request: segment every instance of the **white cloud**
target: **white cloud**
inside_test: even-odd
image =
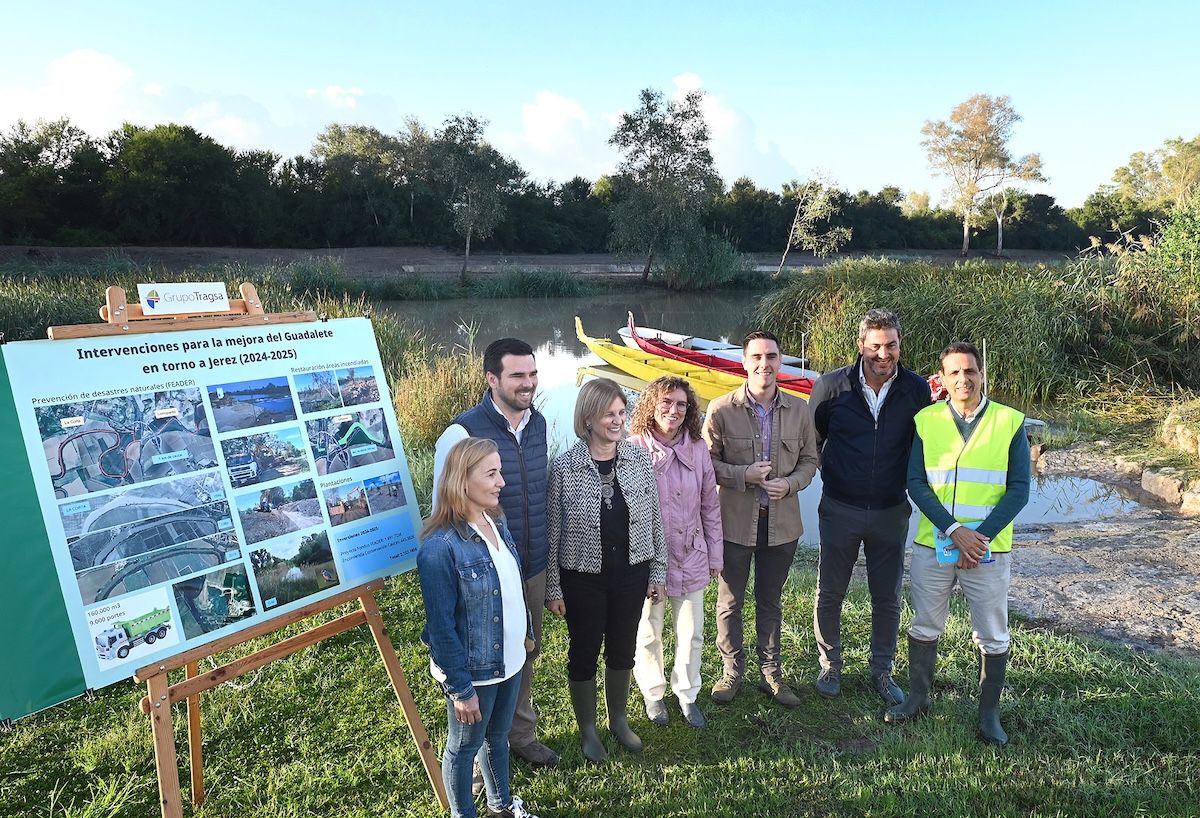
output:
[[[800,177],[798,171],[782,154],[778,144],[763,137],[752,120],[742,112],[730,106],[720,97],[705,90],[702,78],[693,72],[684,72],[672,78],[675,89],[672,99],[681,100],[691,91],[706,91],[701,103],[701,109],[710,132],[711,148],[717,169],[728,186],[738,178],[746,175],[761,187],[776,188],[789,179]]]
[[[616,152],[606,144],[612,128],[609,116],[589,114],[578,101],[549,90],[540,90],[532,100],[521,105],[520,132],[498,132],[494,139],[497,148],[515,158],[529,175],[538,179],[552,179],[561,183],[579,174],[594,181],[600,175],[611,172],[616,164]]]
[[[358,107],[359,99],[364,96],[364,89],[356,87],[346,88],[335,85],[331,85],[321,89],[310,88],[305,91],[306,96],[311,99],[318,99],[332,107],[337,109],[352,110]]]
[[[589,125],[589,118],[580,104],[574,100],[563,97],[551,91],[539,91],[533,103],[526,103],[521,106],[521,119],[526,140],[536,149],[546,152],[552,151],[565,141],[575,141],[580,127],[585,128]]]
[[[42,78],[22,86],[0,84],[0,128],[10,127],[18,118],[30,122],[67,117],[73,124],[96,137],[101,137],[126,122],[147,126],[176,122],[189,125],[225,145],[238,149],[261,148],[280,141],[280,130],[262,104],[243,96],[202,92],[185,86],[167,85],[152,78],[138,76],[133,68],[110,55],[91,49],[78,49],[50,61]],[[360,93],[360,89],[347,89],[342,95]]]
[[[263,144],[263,128],[246,118],[229,111],[219,102],[214,100],[208,100],[184,111],[182,117],[183,124],[187,124],[226,146],[241,150],[259,147]]]
[[[115,58],[92,49],[76,49],[49,62],[42,83],[32,86],[0,86],[0,117],[5,125],[10,125],[18,119],[29,121],[67,117],[76,125],[91,133],[105,133],[129,117],[114,112],[136,109],[140,94],[132,85],[134,73],[131,68]]]

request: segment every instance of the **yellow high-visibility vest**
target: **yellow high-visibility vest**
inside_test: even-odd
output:
[[[931,489],[945,508],[961,523],[983,521],[1006,493],[1010,447],[1015,434],[1023,427],[1025,416],[1016,410],[990,400],[968,441],[964,443],[948,401],[926,407],[915,416],[916,433],[922,441],[926,476]],[[935,525],[922,513],[915,538],[917,543],[931,547],[935,546]],[[990,547],[993,552],[1011,552],[1013,527],[1011,523],[991,540]]]

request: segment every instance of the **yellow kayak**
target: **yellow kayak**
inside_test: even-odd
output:
[[[702,401],[707,402],[732,391],[746,382],[744,378],[647,353],[602,339],[592,338],[584,333],[581,320],[577,315],[575,319],[577,336],[591,351],[612,366],[643,381],[648,382],[665,375],[673,375],[685,378]]]

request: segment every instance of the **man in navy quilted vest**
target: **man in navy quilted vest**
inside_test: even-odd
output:
[[[517,339],[505,338],[492,342],[484,352],[483,365],[488,388],[477,405],[459,415],[438,439],[435,450],[434,493],[446,455],[454,444],[469,436],[494,440],[500,453],[505,484],[499,502],[521,559],[526,603],[532,618],[535,648],[528,656],[522,672],[517,707],[509,737],[511,751],[534,767],[556,765],[558,755],[536,739],[537,713],[530,699],[534,660],[540,654],[548,546],[546,528],[547,427],[544,416],[532,406],[538,383],[536,363],[531,345]]]

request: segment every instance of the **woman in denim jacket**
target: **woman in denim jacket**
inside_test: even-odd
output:
[[[448,733],[442,772],[453,818],[475,818],[477,811],[471,792],[472,762],[479,752],[488,805],[487,815],[534,818],[510,792],[508,735],[517,701],[521,671],[532,642],[532,631],[525,603],[520,565],[512,539],[497,509],[500,490],[504,485],[499,454],[493,441],[467,437],[449,451],[438,488],[435,510],[422,529],[417,565],[427,620],[421,639],[430,649],[432,674],[447,695]]]

